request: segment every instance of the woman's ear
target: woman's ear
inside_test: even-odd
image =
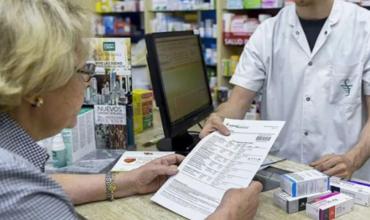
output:
[[[44,103],[43,97],[34,95],[30,95],[23,98],[23,99],[33,107],[41,107]]]

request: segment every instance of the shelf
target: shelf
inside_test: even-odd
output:
[[[218,38],[210,37],[200,37],[201,40],[208,41],[216,41],[217,39]]]
[[[96,37],[101,38],[131,38],[133,43],[137,43],[140,40],[144,38],[144,34],[142,33],[133,33],[131,34],[109,34],[99,35],[95,35]]]
[[[96,35],[96,37],[107,37],[112,38],[127,37],[144,37],[144,35],[142,34],[105,34],[103,35]]]
[[[123,11],[121,12],[95,12],[96,14],[101,15],[110,15],[114,16],[117,15],[132,14],[140,13],[144,13],[144,11]]]
[[[224,44],[224,46],[229,47],[243,47],[247,44],[246,43],[244,44]]]
[[[213,68],[217,68],[217,64],[206,64],[206,67]]]
[[[282,9],[283,8],[249,8],[233,9],[226,8],[222,10],[227,11],[234,11],[238,12],[239,11],[243,12],[248,11],[278,11]]]
[[[141,64],[139,65],[132,65],[132,68],[144,68],[148,66],[145,64]]]
[[[177,12],[192,13],[206,11],[214,11],[217,9],[195,9],[191,10],[150,10],[150,12],[155,13],[175,13]]]

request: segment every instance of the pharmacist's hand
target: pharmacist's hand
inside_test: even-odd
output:
[[[152,161],[145,165],[128,173],[127,175],[131,175],[127,178],[132,178],[133,182],[132,186],[135,194],[144,194],[153,192],[157,191],[168,178],[170,176],[177,174],[178,170],[178,165],[182,162],[185,157],[181,155],[175,154],[165,156]]]
[[[211,133],[215,131],[219,131],[222,134],[228,136],[226,135],[230,135],[230,133],[226,126],[222,123],[224,119],[215,113],[212,113],[206,122],[205,126],[204,127],[200,133],[200,138],[204,138],[205,137]]]
[[[227,191],[224,195],[220,205],[215,211],[215,212],[208,217],[207,220],[225,219],[232,220],[249,220],[253,219],[256,213],[258,207],[259,199],[259,194],[262,189],[261,183],[257,182],[252,182],[249,187],[245,188],[237,189],[231,189]]]
[[[312,167],[330,176],[337,176],[343,178],[351,178],[352,175],[355,170],[354,167],[353,161],[348,155],[344,154],[345,155],[341,155],[329,154],[331,155],[326,155],[317,161],[314,162],[309,165],[312,166]]]

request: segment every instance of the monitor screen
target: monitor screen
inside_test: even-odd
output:
[[[189,128],[207,117],[213,110],[212,100],[209,88],[207,73],[205,68],[201,46],[199,37],[188,31],[186,32],[154,33],[146,35],[146,39],[148,54],[148,64],[156,102],[160,110],[163,128],[166,137],[171,138],[185,133]]]
[[[180,36],[155,39],[157,54],[161,76],[163,83],[163,90],[168,107],[170,122],[176,122],[191,113],[209,104],[209,95],[207,83],[207,80],[204,75],[202,56],[197,37],[192,35],[188,36]]]

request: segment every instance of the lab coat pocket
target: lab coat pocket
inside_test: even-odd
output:
[[[360,63],[348,65],[338,64],[333,64],[331,70],[329,98],[329,102],[332,104],[340,104],[338,105],[346,104],[357,103],[361,101],[362,82],[362,71]]]

